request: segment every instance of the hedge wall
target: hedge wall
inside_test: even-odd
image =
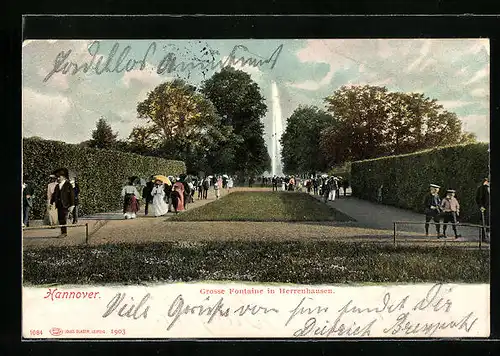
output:
[[[23,138],[23,173],[28,175],[29,181],[35,186],[35,199],[31,219],[42,219],[45,211],[48,177],[56,168],[65,167],[72,173],[77,175],[80,188],[80,215],[84,215],[118,210],[122,207],[121,190],[128,177],[135,176],[146,178],[153,174],[171,175],[176,176],[187,171],[185,163],[180,161],[172,161],[154,157],[150,157],[110,150],[86,148],[79,146],[57,141],[51,141],[34,138]]]
[[[489,176],[489,159],[488,144],[482,143],[473,144],[444,147],[405,155],[385,157],[375,159],[353,162],[351,166],[351,183],[354,196],[367,200],[376,201],[378,187],[383,184],[383,203],[423,213],[422,201],[429,188],[430,183],[441,185],[440,196],[444,197],[446,189],[455,189],[457,198],[461,206],[460,222],[480,223],[480,214],[475,203],[476,188],[481,184],[483,178]]]

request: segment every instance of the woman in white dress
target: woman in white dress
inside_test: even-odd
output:
[[[168,205],[165,201],[165,194],[163,182],[159,181],[161,180],[156,180],[153,188],[151,194],[153,197],[153,201],[152,203],[154,215],[156,217],[165,215],[168,211]]]
[[[234,183],[234,182],[232,178],[233,177],[229,177],[227,184],[228,193],[233,187]]]
[[[137,189],[134,185],[133,179],[130,179],[127,185],[123,187],[121,194],[124,200],[124,204],[123,211],[125,219],[132,219],[136,218],[136,214],[139,209],[139,199],[141,199],[140,195]]]

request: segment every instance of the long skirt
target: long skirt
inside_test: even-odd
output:
[[[160,195],[155,195],[153,198],[153,203],[152,205],[154,214],[156,217],[165,215],[168,211],[168,205],[165,201],[163,197]]]
[[[139,210],[139,203],[135,195],[131,194],[126,194],[124,198],[124,204],[123,211],[125,218],[136,218],[136,214]]]
[[[47,225],[53,226],[58,224],[58,215],[57,210],[54,204],[48,204],[47,207],[46,213],[44,217],[44,224]]]

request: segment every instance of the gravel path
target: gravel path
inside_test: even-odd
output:
[[[88,222],[90,234],[89,243],[93,245],[124,242],[129,243],[136,243],[152,241],[179,241],[242,240],[255,241],[264,240],[276,240],[283,241],[301,239],[318,240],[341,239],[345,238],[354,239],[392,241],[393,235],[392,228],[368,227],[365,221],[349,222],[342,223],[338,222],[190,222],[169,221],[170,214],[163,217],[155,217],[145,216],[141,212],[136,220],[124,220],[120,212],[113,212],[80,219],[80,223]],[[68,229],[68,237],[63,239],[54,238],[59,234],[60,229],[24,231],[23,246],[27,249],[34,247],[51,246],[80,245],[85,243],[85,228],[78,228]],[[209,203],[215,200],[214,193],[210,191],[209,199],[205,200],[197,200],[187,208],[193,209]],[[422,234],[412,233],[409,237],[413,242],[424,241],[437,241],[433,238],[427,239]],[[234,188],[234,191],[256,191],[271,190],[270,188]],[[346,213],[339,204],[331,204],[336,208]],[[350,206],[355,201],[348,197],[349,202]],[[354,218],[358,219],[359,213]]]

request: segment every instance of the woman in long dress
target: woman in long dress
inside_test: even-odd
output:
[[[58,224],[58,219],[57,210],[55,206],[55,204],[50,203],[55,190],[55,188],[58,183],[57,184],[57,179],[55,175],[50,175],[50,182],[47,187],[47,211],[45,217],[45,224],[53,226]]]
[[[136,218],[136,214],[139,209],[139,203],[140,195],[137,189],[134,185],[134,181],[130,178],[127,185],[123,187],[121,194],[124,200],[124,204],[123,208],[124,218],[127,219],[132,219]]]
[[[186,210],[184,208],[184,185],[179,178],[174,185],[174,187],[177,187],[177,191],[178,191],[180,196],[177,211],[182,211]]]
[[[153,188],[151,194],[153,197],[152,208],[153,206],[154,216],[156,217],[165,215],[168,211],[168,205],[165,201],[165,194],[163,182],[159,181],[161,180],[156,180]]]

